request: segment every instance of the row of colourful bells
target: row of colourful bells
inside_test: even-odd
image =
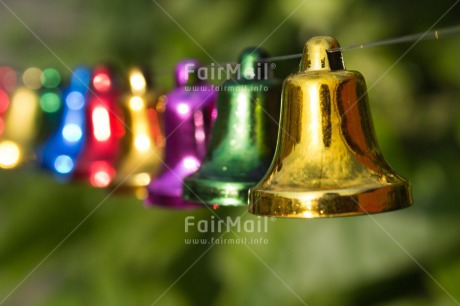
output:
[[[107,187],[112,184],[120,191],[133,190],[139,198],[145,197],[145,187],[150,181],[151,175],[158,172],[163,150],[161,124],[157,109],[161,109],[161,100],[151,88],[150,78],[146,72],[135,68],[130,70],[128,82],[122,82],[112,70],[105,66],[99,66],[92,71],[84,67],[77,68],[72,72],[69,86],[62,91],[59,74],[55,71],[53,86],[49,86],[47,76],[49,71],[35,68],[28,69],[24,72],[21,85],[9,90],[11,99],[5,94],[5,129],[0,138],[0,168],[14,168],[29,160],[35,160],[43,167],[54,172],[59,180],[66,181],[76,179],[89,181],[94,187]],[[0,85],[7,79],[0,74]]]
[[[61,81],[59,73],[56,70],[49,68],[42,71],[37,68],[30,68],[26,70],[22,76],[22,83],[18,81],[18,75],[11,67],[0,67],[0,168],[14,168],[19,164],[27,160],[29,148],[32,143],[37,143],[46,138],[46,135],[50,133],[54,130],[59,119],[59,111],[61,100],[61,91],[59,86]],[[45,121],[47,124],[40,125],[37,130],[37,124]]]
[[[281,112],[279,117],[278,88],[276,80],[245,80],[241,83],[243,90],[247,86],[267,85],[272,92],[232,91],[229,87],[238,85],[228,82],[226,90],[233,94],[220,93],[218,103],[218,117],[209,149],[200,170],[184,180],[184,198],[191,200],[222,205],[249,205],[249,212],[258,215],[267,216],[309,218],[354,215],[383,212],[404,208],[412,204],[412,194],[409,182],[393,171],[383,158],[377,145],[368,102],[365,81],[359,72],[345,70],[341,52],[328,52],[340,46],[335,39],[328,37],[315,37],[306,43],[298,73],[287,78],[284,83],[281,96]],[[273,127],[280,117],[275,153]],[[263,54],[251,52],[254,62],[263,61]],[[242,68],[244,72],[245,59],[243,53]]]
[[[255,71],[266,56],[264,52],[254,49],[245,50],[240,59],[243,80],[227,80],[219,90],[217,108],[219,114],[212,128],[216,113],[214,107],[216,95],[211,86],[201,81],[184,66],[190,64],[198,66],[196,62],[182,62],[176,68],[177,88],[166,95],[163,102],[164,107],[165,157],[163,162],[158,151],[146,160],[161,162],[161,170],[148,186],[148,203],[171,207],[188,208],[204,203],[214,205],[249,205],[249,211],[257,215],[306,218],[340,216],[382,212],[403,208],[412,204],[412,195],[408,181],[396,174],[384,160],[376,143],[368,104],[364,79],[358,72],[345,70],[341,53],[327,51],[338,47],[338,43],[330,37],[316,37],[307,42],[298,73],[287,78],[283,86],[280,111],[280,82],[270,77],[262,79]],[[128,181],[132,177],[143,178],[133,180],[140,186],[149,182],[151,176],[132,168],[139,163],[139,157],[133,157],[131,166],[120,176],[119,184]],[[104,182],[108,171],[96,171]],[[81,173],[85,175],[92,169],[89,163]],[[98,118],[105,122],[103,118],[111,117],[109,113]],[[136,143],[136,137],[128,137],[129,141]],[[112,159],[102,154],[104,162]],[[199,85],[192,91],[188,86]],[[268,87],[268,92],[259,89]]]
[[[364,79],[359,72],[345,70],[341,52],[328,50],[339,48],[338,41],[329,37],[314,37],[306,43],[298,73],[290,76],[285,80],[280,99],[280,83],[271,77],[259,78],[269,73],[254,73],[268,55],[257,49],[244,50],[240,58],[241,71],[245,72],[242,80],[227,80],[219,91],[217,106],[218,112],[209,147],[199,169],[184,179],[184,184],[173,193],[164,194],[164,185],[152,183],[149,189],[151,203],[160,202],[168,203],[172,194],[176,204],[186,205],[177,195],[182,194],[185,201],[224,206],[249,205],[249,212],[263,216],[306,218],[342,216],[384,212],[409,207],[412,203],[412,192],[409,182],[396,173],[385,161],[377,145],[368,104],[367,91]],[[183,176],[176,176],[173,168],[168,168],[161,177],[168,177],[171,183],[181,180]],[[259,90],[268,87],[267,91]]]

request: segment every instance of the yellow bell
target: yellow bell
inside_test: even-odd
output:
[[[42,113],[40,109],[39,97],[36,91],[42,86],[40,79],[43,72],[37,68],[29,68],[24,72],[23,77],[24,84],[15,89],[12,95],[10,104],[5,117],[5,121],[4,132],[0,140],[0,169],[12,169],[33,158],[34,154],[34,150],[39,132],[39,124],[42,123]]]
[[[117,164],[117,173],[111,186],[113,188],[117,187],[117,191],[126,192],[133,192],[137,198],[142,199],[146,197],[147,193],[145,188],[150,182],[152,175],[156,174],[160,168],[163,155],[163,136],[159,120],[160,120],[155,104],[161,102],[157,93],[151,90],[148,75],[140,69],[136,68],[132,68],[129,72],[129,76],[130,94],[124,96],[121,105],[123,110],[125,122],[127,127],[124,135],[122,139],[122,149],[121,155]]]
[[[289,76],[285,81],[283,87],[280,123],[276,153],[270,168],[261,182],[249,191],[249,212],[257,215],[282,217],[303,218],[332,217],[376,213],[404,208],[412,205],[412,194],[409,182],[391,169],[380,152],[375,137],[364,78],[359,72],[345,70],[341,52],[327,52],[340,46],[332,37],[314,37],[306,43],[299,73]]]

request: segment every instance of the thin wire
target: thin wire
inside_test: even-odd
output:
[[[411,42],[419,40],[438,40],[438,39],[456,35],[460,34],[460,25],[433,31],[401,36],[402,37],[393,38],[372,42],[361,44],[356,44],[344,47],[336,48],[328,50],[330,52],[334,52],[348,50],[358,49],[376,46],[396,44],[399,43]]]
[[[360,44],[356,44],[344,47],[330,49],[328,52],[349,51],[347,50],[360,49],[370,47],[385,45],[389,45],[401,43],[413,42],[419,40],[437,40],[443,38],[460,34],[460,25],[455,26],[433,31],[407,35],[399,37],[381,40],[379,41]],[[297,53],[299,54],[294,54],[271,57],[263,59],[264,62],[268,62],[281,61],[293,59],[302,57],[303,53]]]
[[[413,42],[419,40],[437,40],[448,37],[455,36],[460,34],[460,25],[450,27],[428,32],[419,33],[402,36],[394,38],[386,39],[378,41],[359,44],[355,44],[343,47],[327,50],[328,52],[332,52],[345,51],[370,47],[395,44],[402,43]],[[283,61],[300,58],[303,56],[303,53],[294,54],[275,56],[262,59],[261,58],[261,62],[276,62]],[[235,66],[238,63],[232,62],[216,63],[209,64],[202,67],[224,67],[227,65]],[[163,75],[163,73],[154,73],[154,76],[158,77]],[[167,73],[169,76],[170,72]]]

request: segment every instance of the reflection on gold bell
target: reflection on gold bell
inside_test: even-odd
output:
[[[262,181],[249,192],[250,203],[249,212],[257,215],[283,217],[306,218],[344,216],[383,212],[409,207],[412,203],[412,194],[409,182],[391,169],[380,152],[376,140],[369,108],[365,80],[359,72],[345,70],[341,52],[328,52],[328,50],[339,47],[338,41],[330,37],[314,37],[306,43],[299,73],[288,77],[283,84],[282,106],[276,153],[270,168]]]

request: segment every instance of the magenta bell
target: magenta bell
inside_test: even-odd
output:
[[[194,202],[184,201],[182,197],[183,179],[197,170],[200,166],[201,162],[205,155],[210,138],[210,134],[214,121],[217,116],[216,103],[217,95],[212,85],[198,78],[197,71],[201,66],[199,62],[189,58],[178,63],[175,68],[176,88],[167,94],[165,98],[164,125],[166,142],[164,166],[159,176],[151,182],[148,188],[149,195],[145,204],[176,208],[193,208],[201,205]]]

